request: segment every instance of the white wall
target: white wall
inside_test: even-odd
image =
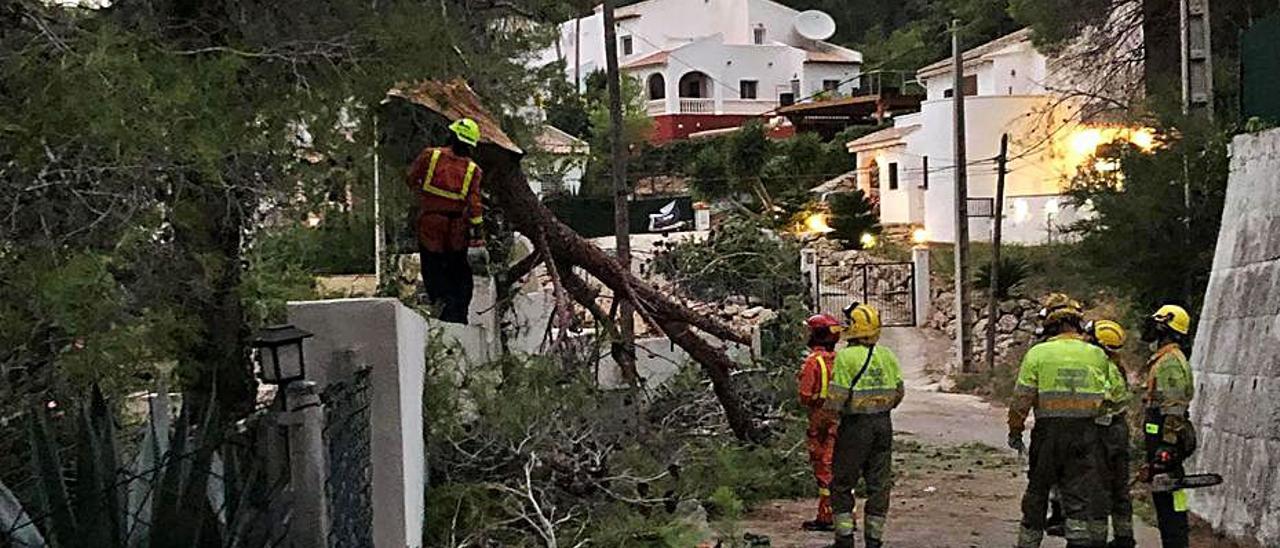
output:
[[[899,145],[871,153],[864,153],[872,156],[872,161],[866,165],[878,171],[880,206],[880,223],[885,224],[920,224],[924,222],[924,191],[919,188],[921,180],[920,165],[913,155],[909,154],[905,145]],[[890,190],[891,163],[897,163],[898,175],[898,189]]]
[[[668,85],[669,106],[676,104],[679,78],[696,68],[719,82],[712,84],[712,95],[719,105],[725,99],[737,100],[740,96],[739,84],[741,80],[758,80],[758,99],[777,102],[777,88],[782,87],[789,89],[791,80],[800,76],[797,67],[801,67],[804,55],[802,51],[786,46],[725,45],[715,38],[687,45],[673,52],[681,61],[670,61],[665,73]]]
[[[1222,473],[1225,482],[1219,487],[1195,490],[1190,497],[1190,509],[1219,531],[1251,539],[1261,546],[1280,546],[1280,425],[1280,185],[1276,184],[1280,166],[1280,129],[1238,136],[1233,139],[1231,165],[1221,226],[1202,312],[1195,334],[1195,352],[1190,356],[1197,386],[1190,412],[1199,434],[1199,447],[1187,468],[1197,471]]]
[[[966,98],[966,132],[968,189],[970,197],[993,197],[995,192],[996,172],[993,160],[998,154],[1001,133],[1011,133],[1010,157],[1021,157],[1010,164],[1006,184],[1005,216],[1012,215],[1013,197],[1040,197],[1039,201],[1027,198],[1030,208],[1040,207],[1037,223],[1027,222],[1005,231],[1007,242],[1037,243],[1044,240],[1045,230],[1035,227],[1044,220],[1045,195],[1059,195],[1065,181],[1049,165],[1048,153],[1034,129],[1044,122],[1043,111],[1049,108],[1052,99],[1046,96],[980,96]],[[930,158],[929,190],[925,192],[925,226],[932,240],[938,242],[954,242],[954,196],[953,105],[951,100],[925,101],[920,114],[921,129],[910,136],[913,140],[912,153]],[[984,239],[990,222],[975,221],[970,230],[973,239]],[[1065,212],[1058,218],[1066,220]]]
[[[802,95],[796,99],[811,96],[823,90],[823,80],[837,80],[842,82],[839,88],[840,94],[849,95],[858,84],[856,80],[850,81],[860,75],[860,66],[852,64],[818,63],[803,63],[803,72]]]

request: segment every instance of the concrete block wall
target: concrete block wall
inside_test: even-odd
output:
[[[306,342],[307,377],[321,387],[345,379],[361,367],[371,367],[370,402],[373,514],[373,541],[376,548],[421,548],[425,506],[426,472],[423,421],[423,392],[425,377],[425,344],[429,327],[423,318],[394,299],[374,299],[370,298],[288,303],[289,322],[316,335]]]
[[[1225,478],[1223,486],[1193,491],[1190,509],[1222,532],[1255,540],[1264,546],[1280,546],[1280,129],[1236,137],[1232,145],[1231,172],[1211,276],[1198,326],[1192,362],[1198,390],[1190,412],[1200,434],[1200,446],[1190,465],[1191,470],[1220,472]]]

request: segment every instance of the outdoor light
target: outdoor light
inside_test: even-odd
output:
[[[911,237],[914,244],[919,245],[925,245],[928,241],[928,233],[926,229],[922,228],[916,228],[912,233]]]
[[[303,349],[303,341],[314,334],[286,324],[267,327],[259,331],[250,344],[257,352],[260,369],[260,378],[265,384],[286,385],[294,381],[301,380],[306,377]]]
[[[870,249],[875,247],[877,243],[877,238],[873,234],[869,233],[864,233],[861,235],[860,242],[863,249]]]

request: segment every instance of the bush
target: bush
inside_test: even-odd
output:
[[[254,248],[266,256],[290,259],[306,271],[315,274],[350,274],[371,273],[374,269],[374,230],[371,218],[346,214],[336,214],[330,216],[314,228],[293,224],[273,228],[259,235]]]
[[[1016,256],[1002,256],[998,268],[998,286],[996,290],[996,297],[1000,300],[1008,299],[1011,295],[1020,292],[1026,280],[1031,274],[1031,265],[1026,259]],[[979,264],[975,276],[976,288],[980,291],[988,291],[991,285],[992,261]]]
[[[793,240],[773,234],[761,221],[740,217],[733,217],[712,231],[705,242],[688,240],[682,241],[655,255],[652,265],[654,271],[665,276],[696,297],[706,300],[720,300],[732,296],[742,296],[774,309],[782,307],[785,296],[806,294],[806,284],[799,270],[799,244]]]
[[[881,229],[870,202],[861,190],[856,190],[852,192],[834,194],[829,197],[831,214],[829,224],[833,231],[829,236],[839,241],[848,249],[862,249],[861,237],[865,234],[879,234]]]

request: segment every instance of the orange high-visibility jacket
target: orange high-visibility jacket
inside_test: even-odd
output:
[[[425,148],[415,160],[406,179],[406,185],[418,197],[419,209],[416,228],[419,243],[425,250],[433,252],[466,251],[469,225],[478,226],[483,222],[480,188],[483,171],[470,159],[455,155],[449,147]]]
[[[812,348],[810,354],[805,361],[798,377],[798,384],[799,398],[802,405],[811,410],[819,409],[823,406],[827,393],[827,389],[834,371],[835,354],[823,348]]]

